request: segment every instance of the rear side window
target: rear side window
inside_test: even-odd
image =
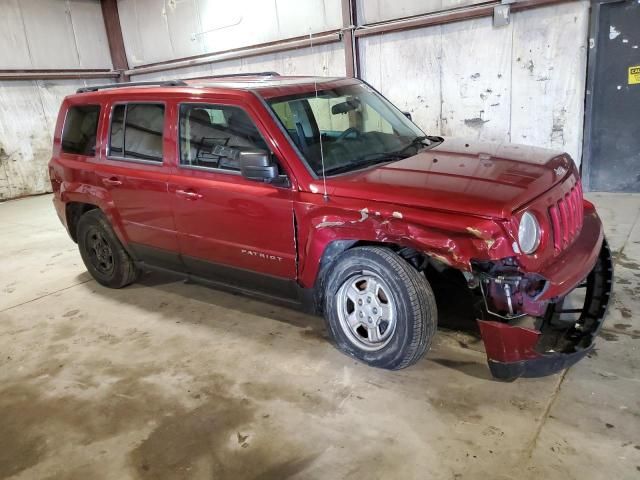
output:
[[[111,120],[109,155],[113,157],[142,160],[157,162],[162,162],[163,152],[164,104],[148,104],[134,104],[118,105],[114,107]]]
[[[68,153],[89,156],[94,156],[95,152],[97,129],[100,107],[99,105],[83,105],[79,106],[70,107],[67,112],[63,129],[61,146],[63,152]]]

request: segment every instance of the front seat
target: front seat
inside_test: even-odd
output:
[[[190,111],[188,119],[188,128],[189,148],[185,150],[189,158],[183,158],[183,161],[191,165],[197,165],[204,159],[206,166],[206,157],[202,154],[207,148],[206,144],[205,139],[210,139],[216,134],[209,114],[206,109],[197,108]]]
[[[229,144],[235,147],[240,147],[249,148],[253,147],[266,148],[262,139],[256,127],[248,116],[243,111],[233,111],[226,115],[227,129],[232,135]]]

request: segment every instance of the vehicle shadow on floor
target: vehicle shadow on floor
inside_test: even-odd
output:
[[[246,296],[238,293],[212,288],[184,280],[181,276],[155,271],[145,273],[137,282],[121,290],[110,290],[96,285],[96,293],[113,299],[120,302],[124,301],[151,312],[158,313],[178,323],[204,324],[215,321],[215,319],[203,319],[201,315],[194,315],[192,306],[194,302],[237,312],[239,319],[248,316],[263,317],[299,328],[303,337],[310,340],[330,341],[323,318],[278,303]],[[476,300],[466,287],[454,282],[432,281],[438,307],[438,329],[446,333],[463,332],[462,336],[453,335],[459,347],[476,351],[482,351],[480,335],[475,319],[477,312],[474,307]],[[473,377],[490,380],[491,377],[485,364],[467,360],[468,356],[442,358],[427,353],[426,362],[432,362],[444,367],[452,369]],[[146,289],[152,289],[163,294],[159,296],[141,294]],[[180,302],[171,302],[171,298],[177,296],[185,300]]]

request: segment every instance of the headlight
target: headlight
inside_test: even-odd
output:
[[[531,254],[537,249],[540,243],[540,238],[541,236],[539,223],[534,215],[529,212],[525,212],[522,216],[520,220],[518,232],[518,241],[521,251],[526,254]]]

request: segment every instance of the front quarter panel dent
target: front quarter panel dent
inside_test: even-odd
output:
[[[403,247],[409,247],[422,252],[453,268],[465,271],[471,271],[471,259],[483,259],[498,258],[512,255],[511,241],[504,237],[506,233],[500,224],[492,220],[471,218],[459,215],[448,214],[444,219],[442,213],[403,211],[396,208],[386,209],[379,205],[361,208],[341,208],[331,205],[308,205],[298,205],[297,215],[301,224],[300,236],[302,253],[302,266],[299,279],[303,287],[313,287],[318,277],[321,262],[325,262],[325,251],[334,241],[358,241],[394,244]]]

